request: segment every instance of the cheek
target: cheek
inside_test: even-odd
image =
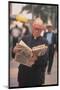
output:
[[[33,30],[32,33],[34,35],[37,33]]]
[[[37,30],[33,30],[34,35],[35,34],[40,32]]]

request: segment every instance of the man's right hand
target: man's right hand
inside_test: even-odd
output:
[[[38,58],[34,56],[34,57],[29,58],[29,60],[26,60],[28,61],[24,64],[29,67],[30,67],[34,64],[37,59]]]
[[[33,54],[33,56],[29,58],[29,61],[28,59],[26,65],[31,67],[35,62],[37,60],[37,56]]]

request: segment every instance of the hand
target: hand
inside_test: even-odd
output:
[[[13,50],[14,53],[18,53],[17,52],[21,51],[22,47],[22,46],[18,44],[20,43],[17,43]]]
[[[32,55],[31,60],[35,62],[37,59],[37,57],[34,53],[33,56]]]
[[[37,59],[37,56],[33,54],[33,56],[28,59],[30,60],[27,60],[26,65],[30,67],[34,64]]]

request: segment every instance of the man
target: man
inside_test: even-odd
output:
[[[32,86],[30,87],[34,86],[32,87],[37,86],[42,86],[40,85],[44,84],[45,78],[45,72],[47,64],[48,56],[48,54],[46,53],[42,56],[38,56],[38,57],[33,54],[33,56],[27,61],[32,65],[30,67],[27,65],[20,64],[19,66],[18,75],[18,81],[19,87],[27,87]],[[45,44],[47,44],[47,42],[44,38],[40,36],[40,34],[43,28],[43,23],[41,19],[39,17],[40,22],[39,23],[35,22],[37,23],[33,22],[32,29],[32,35],[30,36],[25,36],[22,40],[31,48],[34,46]],[[19,48],[19,45],[17,45],[14,50],[14,52],[17,52]],[[37,25],[34,25],[35,24]]]
[[[49,32],[45,32],[44,36],[48,42],[48,47],[49,57],[48,68],[47,73],[50,74],[51,72],[52,67],[53,63],[54,51],[54,46],[55,40],[55,36],[53,32],[53,27],[51,21],[48,21],[48,25],[47,23],[46,27],[48,31]]]

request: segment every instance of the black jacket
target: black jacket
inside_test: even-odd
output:
[[[37,85],[42,85],[44,83],[44,80],[45,80],[45,70],[46,70],[46,66],[47,66],[47,60],[48,60],[48,53],[46,53],[44,56],[38,57],[38,60],[35,62],[35,64],[32,65],[32,67],[29,67],[21,64],[21,65],[19,65],[19,71],[18,71],[18,81],[21,87],[21,85],[23,86],[37,86]],[[36,46],[36,45],[47,44],[47,41],[44,38],[41,38],[41,37],[36,39],[36,40],[32,36],[28,36],[23,38],[23,40],[27,45],[31,47]],[[22,85],[23,84],[23,85]]]
[[[55,44],[56,40],[56,36],[52,31],[52,43],[50,44]],[[51,32],[45,32],[44,35],[45,40],[47,38],[47,34]]]

